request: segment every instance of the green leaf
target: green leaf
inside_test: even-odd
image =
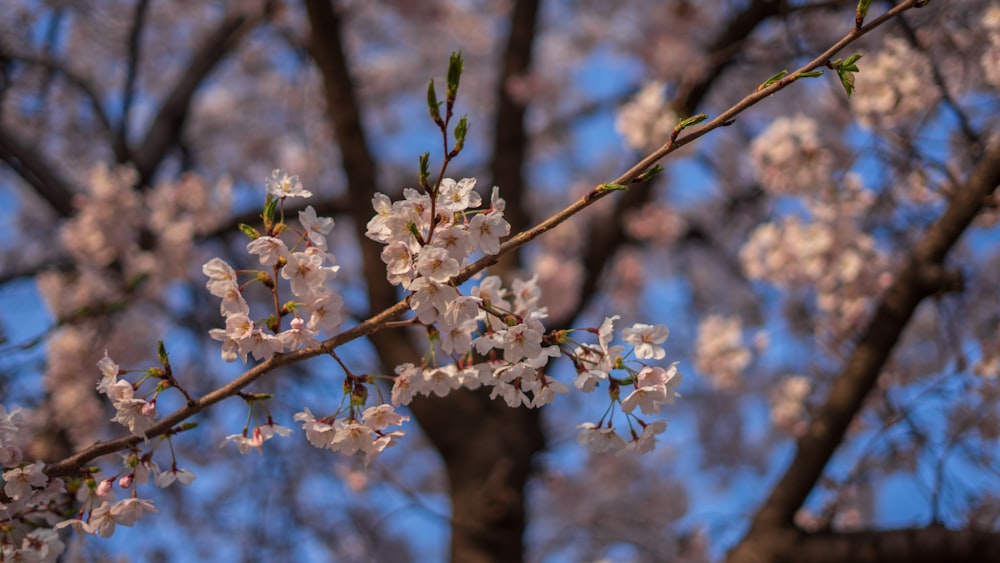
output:
[[[626,191],[629,189],[626,185],[611,183],[606,183],[598,186],[596,190],[600,193],[612,191]]]
[[[460,52],[453,52],[450,57],[447,78],[447,101],[449,108],[453,105],[456,98],[462,73],[464,69],[464,61]]]
[[[157,353],[159,361],[165,370],[169,370],[169,361],[167,352],[166,352],[164,344],[162,340],[158,341],[158,346]]]
[[[429,185],[429,178],[430,174],[429,167],[429,153],[426,152],[419,156],[419,184],[426,189]]]
[[[278,200],[273,194],[268,193],[266,197],[264,208],[262,215],[262,219],[266,230],[269,230],[272,225],[273,225],[278,202]]]
[[[819,77],[823,75],[824,71],[820,70],[818,71],[802,72],[796,75],[796,79],[803,78],[815,77]]]
[[[635,177],[633,181],[637,183],[645,182],[649,180],[662,172],[665,168],[661,165],[657,164],[657,165]]]
[[[253,227],[247,224],[242,223],[238,225],[238,229],[244,234],[248,236],[251,240],[255,240],[260,237],[260,233]]]
[[[699,114],[689,117],[680,121],[676,130],[679,131],[691,126],[698,124],[708,119],[708,115],[704,113],[699,113]]]
[[[770,86],[783,78],[788,74],[788,70],[782,70],[769,78],[763,83],[757,87],[756,91],[762,90]]]
[[[440,112],[440,103],[437,98],[433,79],[429,81],[427,92],[427,102],[429,113],[433,121],[440,126],[443,122]]]
[[[855,54],[844,60],[838,59],[829,65],[835,69],[848,97],[851,96],[855,88],[855,73],[859,72],[859,68],[855,63],[863,56],[859,54]]]
[[[453,156],[458,154],[462,150],[468,130],[468,119],[466,115],[463,115],[454,129],[455,144],[451,154]]]
[[[856,27],[860,28],[861,27],[868,12],[872,0],[859,0],[856,11]]]

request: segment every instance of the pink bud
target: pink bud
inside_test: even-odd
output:
[[[121,478],[119,481],[119,487],[126,489],[130,488],[134,480],[134,473],[129,473]]]
[[[114,478],[110,478],[100,482],[97,487],[96,491],[96,495],[100,497],[105,496],[110,493],[114,482]]]

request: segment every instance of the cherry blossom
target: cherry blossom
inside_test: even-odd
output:
[[[638,323],[622,331],[624,342],[634,345],[635,354],[638,359],[662,359],[665,355],[665,350],[657,345],[662,343],[668,338],[669,332],[665,325],[651,325]]]
[[[279,169],[272,170],[271,177],[266,180],[266,188],[268,193],[280,198],[291,197],[312,197],[312,193],[304,188],[301,183],[298,176],[291,176]]]

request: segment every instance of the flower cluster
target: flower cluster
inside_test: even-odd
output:
[[[452,363],[440,363],[434,355],[419,366],[409,363],[398,366],[390,399],[396,405],[407,405],[417,394],[443,396],[456,389],[489,387],[492,399],[501,399],[510,407],[538,408],[553,401],[556,395],[568,393],[571,387],[553,378],[546,370],[551,358],[569,355],[577,369],[576,387],[588,393],[605,381],[613,403],[620,403],[623,413],[638,421],[643,430],[634,434],[629,449],[648,451],[654,447],[654,435],[664,431],[666,422],[645,423],[632,415],[637,406],[644,414],[658,413],[662,404],[672,404],[681,378],[674,365],[667,369],[642,364],[632,368],[623,360],[624,346],[612,347],[614,317],[607,319],[600,328],[587,330],[598,335],[598,345],[577,343],[570,336],[571,331],[547,331],[543,323],[548,311],[540,305],[541,295],[537,276],[527,280],[515,280],[508,290],[497,275],[486,276],[464,294],[454,280],[476,251],[491,255],[499,251],[499,239],[509,233],[509,226],[503,218],[504,202],[494,187],[488,209],[474,210],[481,202],[472,179],[443,179],[433,196],[414,190],[405,190],[403,200],[394,202],[379,193],[372,202],[377,214],[368,224],[368,237],[386,245],[382,255],[389,281],[410,291],[409,303],[419,323],[432,327],[430,344],[456,360]],[[666,353],[660,345],[669,333],[663,325],[637,324],[622,331],[623,340],[633,348],[629,355],[637,360],[663,359]],[[589,438],[581,441],[596,449],[618,449]],[[635,390],[622,401],[619,396],[621,385],[632,385]],[[617,436],[610,420],[598,433]],[[626,376],[617,379],[610,375],[613,370],[623,370]]]
[[[751,144],[750,155],[753,162],[757,180],[764,189],[774,194],[799,195],[815,192],[819,188],[828,185],[833,174],[834,155],[820,138],[818,121],[797,113],[794,117],[778,117]]]
[[[805,403],[812,389],[812,385],[809,379],[800,375],[792,375],[782,380],[771,396],[771,421],[778,427],[793,435],[798,436],[806,431],[807,413]]]
[[[636,324],[622,331],[622,339],[633,347],[627,354],[624,346],[612,345],[615,316],[605,319],[599,328],[590,330],[598,335],[597,345],[579,344],[571,354],[578,374],[573,385],[585,392],[590,392],[603,383],[607,383],[612,405],[618,403],[627,420],[631,439],[627,442],[617,433],[610,417],[605,421],[604,417],[596,423],[587,422],[579,425],[578,443],[598,452],[628,452],[646,453],[655,449],[656,435],[665,432],[667,422],[663,420],[647,422],[633,413],[638,406],[642,414],[658,414],[663,405],[672,405],[679,395],[676,390],[682,381],[676,362],[667,368],[647,365],[637,360],[665,358],[665,351],[660,345],[667,339],[669,332],[664,325]],[[633,389],[624,399],[620,398],[622,387]],[[610,374],[616,370],[624,371],[624,377],[615,377]],[[638,433],[633,425],[633,421],[640,427]],[[627,361],[633,355],[635,360]]]
[[[888,37],[876,55],[866,62],[863,72],[857,74],[857,90],[852,99],[852,106],[862,124],[869,127],[890,126],[909,122],[912,118],[923,115],[940,97],[938,89],[933,87],[931,67],[925,56],[911,48],[904,38]]]
[[[193,472],[178,467],[171,448],[171,469],[164,471],[153,461],[152,456],[159,445],[170,440],[171,434],[184,430],[183,426],[160,438],[155,444],[145,441],[150,451],[141,455],[134,449],[123,456],[123,468],[116,474],[98,481],[88,469],[82,485],[77,492],[77,500],[81,506],[75,518],[58,522],[54,528],[71,527],[78,532],[110,538],[117,525],[131,526],[146,512],[157,512],[151,500],[138,498],[137,486],[152,481],[158,487],[165,488],[176,482],[189,485],[196,478]],[[106,353],[97,365],[101,375],[97,385],[98,392],[107,395],[117,412],[112,420],[128,427],[131,433],[146,438],[146,432],[155,422],[157,396],[166,389],[175,386],[166,352],[161,346],[159,353],[161,366],[144,370],[138,381],[133,384],[124,378],[129,372],[123,369]],[[144,399],[135,396],[146,381],[157,380],[157,385]],[[116,482],[120,488],[130,490],[130,497],[116,502],[113,490]],[[44,485],[44,481],[27,482],[34,487]]]
[[[740,376],[752,359],[752,352],[743,345],[742,327],[739,317],[725,317],[718,315],[709,315],[704,317],[699,325],[695,353],[695,366],[708,380],[714,388],[732,391],[740,387]]]
[[[309,443],[318,448],[327,449],[347,455],[353,455],[360,452],[366,455],[366,461],[370,461],[405,434],[402,430],[386,431],[391,426],[398,426],[409,420],[408,416],[396,414],[392,405],[383,404],[366,408],[358,418],[353,410],[350,418],[317,417],[307,408],[294,416],[295,420],[301,422]]]
[[[291,197],[309,197],[313,194],[304,188],[298,178],[276,169],[267,181],[268,203],[265,208],[267,233],[262,234],[247,225],[243,229],[251,238],[245,249],[269,270],[244,272],[253,276],[241,285],[236,269],[217,256],[203,265],[203,273],[208,277],[207,288],[212,295],[221,298],[220,312],[226,320],[226,329],[212,329],[209,336],[222,342],[222,359],[234,362],[238,356],[245,363],[250,355],[259,360],[265,360],[278,353],[298,349],[315,344],[320,332],[332,333],[341,323],[342,298],[328,286],[340,268],[335,263],[335,257],[328,252],[327,236],[335,225],[331,218],[319,217],[311,205],[298,213],[300,229],[292,228],[282,220],[274,220],[275,205],[283,206],[285,199]],[[277,309],[268,321],[256,322],[250,317],[250,307],[242,292],[249,283],[260,282],[274,294],[274,303],[280,303],[277,277],[287,281],[295,301]],[[280,236],[288,231],[297,235],[291,247]],[[281,318],[292,314],[288,329],[281,330]]]
[[[665,85],[659,81],[652,81],[643,86],[631,101],[625,104],[621,109],[615,123],[615,130],[623,136],[628,146],[637,149],[646,149],[666,142],[678,121],[677,117],[667,103],[665,92]]]
[[[0,561],[36,561],[46,563],[54,563],[66,548],[56,532],[45,528],[58,522],[58,514],[54,509],[55,499],[65,491],[61,480],[50,480],[44,472],[45,463],[23,463],[23,454],[17,443],[19,433],[24,424],[19,409],[8,410],[0,404],[0,466],[3,470],[3,493],[0,499]]]

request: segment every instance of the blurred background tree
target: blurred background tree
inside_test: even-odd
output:
[[[370,466],[312,448],[300,437],[267,443],[265,455],[243,457],[215,445],[244,425],[245,407],[235,400],[199,415],[200,429],[174,440],[179,461],[199,474],[194,485],[155,496],[160,512],[109,540],[76,541],[77,554],[144,559],[414,561],[706,560],[761,561],[988,560],[1000,552],[997,406],[1000,353],[1000,255],[998,247],[1000,8],[988,0],[939,1],[897,17],[837,56],[861,53],[855,92],[849,99],[834,74],[796,84],[671,158],[655,181],[611,197],[497,264],[504,279],[539,277],[550,328],[597,326],[607,314],[671,327],[667,358],[679,359],[685,381],[661,448],[642,458],[590,454],[575,444],[576,424],[597,418],[605,405],[576,393],[542,410],[514,409],[472,390],[415,400],[410,407],[420,429]],[[221,324],[199,268],[211,255],[250,265],[235,226],[256,221],[265,179],[275,167],[300,175],[318,212],[337,219],[333,245],[350,323],[393,304],[402,296],[387,283],[379,246],[363,237],[376,191],[395,197],[416,184],[416,155],[439,146],[424,100],[426,84],[457,49],[466,59],[459,110],[472,120],[467,147],[449,175],[478,178],[481,191],[499,185],[514,232],[525,229],[622,171],[666,140],[678,117],[723,111],[777,72],[813,58],[854,28],[856,2],[771,0],[489,1],[18,1],[0,10],[0,183],[3,206],[2,288],[4,344],[0,390],[4,405],[26,406],[32,437],[25,457],[55,462],[99,439],[120,435],[94,386],[104,349],[125,367],[151,360],[157,339],[166,339],[179,379],[204,394],[236,375],[206,333]],[[286,426],[297,409],[336,401],[344,377],[332,361],[319,359],[283,369],[255,384],[253,391],[277,393],[270,410]],[[421,356],[421,335],[396,328],[339,352],[357,373],[386,373]],[[96,200],[107,213],[78,213]],[[895,3],[874,3],[871,18]]]

